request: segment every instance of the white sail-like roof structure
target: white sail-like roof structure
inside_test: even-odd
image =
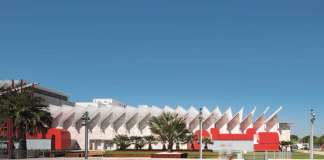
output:
[[[189,127],[189,131],[192,131],[198,127],[199,127],[199,112],[198,115],[190,122]],[[207,107],[205,105],[202,109],[202,116],[203,122],[210,114],[210,113]]]
[[[63,128],[63,125],[64,123],[69,117],[74,115],[74,111],[76,108],[71,106],[65,105],[64,104],[61,108],[61,110],[60,110],[63,114],[58,121],[58,126],[56,127],[61,128]]]
[[[63,114],[64,114],[61,110],[61,106],[49,105],[49,112],[50,112],[53,119],[52,122],[52,127],[54,128],[58,126],[59,125],[59,121]]]
[[[198,115],[199,117],[199,112],[194,106],[190,106],[190,107],[187,112],[185,116],[186,119],[185,119],[187,126],[188,129],[190,124]]]
[[[268,118],[265,123],[266,123],[266,131],[271,131],[274,127],[274,126],[278,124],[278,115],[279,111],[283,108],[281,106],[269,117]]]
[[[112,124],[113,117],[114,115],[112,107],[113,109],[113,107],[109,105],[105,105],[107,106],[102,106],[101,109],[101,115],[100,120],[99,120],[97,125],[98,125],[102,132],[105,132],[106,128],[111,124]]]
[[[125,123],[120,125],[124,125],[126,130],[129,131],[136,123],[131,122],[137,120],[138,114],[138,109],[132,106],[127,106],[125,109],[126,116],[125,119]]]
[[[185,116],[187,112],[186,111],[183,107],[178,105],[176,109],[175,108],[175,113],[176,113],[180,116],[184,117]]]
[[[232,111],[230,106],[224,113],[220,119],[219,118],[215,124],[215,128],[217,128],[221,131],[228,130],[224,127],[226,127],[228,122],[232,119]]]
[[[218,120],[220,119],[222,115],[221,110],[220,112],[218,105],[210,114],[206,119],[207,120],[203,121],[202,128],[204,130],[206,130],[214,126],[212,125],[215,124],[217,121]]]
[[[148,113],[141,119],[140,120],[138,124],[138,127],[141,132],[143,132],[144,129],[148,127],[149,120],[154,116],[158,116],[163,112],[160,108],[156,106],[152,106],[149,110],[151,111]]]
[[[118,133],[118,130],[121,125],[127,121],[125,121],[126,119],[127,113],[125,109],[126,108],[114,107],[114,112],[113,112],[115,116],[114,117],[112,127],[116,133],[117,131]],[[120,112],[116,112],[117,109]]]
[[[166,105],[163,110],[165,112],[167,112],[174,113],[174,109],[171,107],[167,105]]]
[[[239,112],[227,123],[227,129],[229,133],[239,133],[239,124],[241,123],[242,119],[243,112],[243,108],[241,108]]]
[[[269,107],[267,107],[264,111],[257,119],[254,123],[253,126],[257,131],[261,129],[263,129],[263,128],[265,121],[265,115],[269,109]]]
[[[139,136],[141,132],[147,125],[143,126],[140,126],[140,124],[143,125],[143,121],[147,120],[146,122],[151,118],[150,109],[150,107],[146,105],[141,105],[137,107],[136,112],[126,123],[126,128],[129,134],[136,135],[134,136]]]
[[[243,134],[244,132],[245,130],[246,132],[246,129],[253,127],[253,117],[256,110],[256,107],[254,107],[252,111],[246,116],[240,124],[240,130]]]

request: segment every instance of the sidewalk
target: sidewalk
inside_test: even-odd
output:
[[[178,158],[172,159],[174,158],[159,158],[137,157],[132,157],[128,158],[122,157],[124,158],[114,157],[90,157],[87,159],[92,160],[184,160],[183,158]],[[24,160],[84,160],[84,158],[73,158],[61,157],[58,157],[54,158],[29,158]],[[185,158],[185,160],[197,160],[200,158],[194,159]],[[203,159],[206,160],[223,160],[221,159],[215,158],[217,159]]]
[[[318,151],[314,150],[314,154],[323,155],[324,155],[324,151]],[[298,152],[305,153],[309,153],[309,150],[298,150]]]

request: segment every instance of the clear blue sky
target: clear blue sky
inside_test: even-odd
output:
[[[211,109],[218,104],[222,110],[231,105],[236,112],[242,106],[246,107],[245,113],[251,110],[255,104],[258,108],[258,115],[267,106],[272,106],[271,112],[281,104],[284,108],[280,115],[281,121],[295,123],[292,130],[301,136],[308,133],[308,112],[311,106],[319,112],[316,133],[324,134],[324,119],[324,4],[320,0],[308,1],[293,0],[253,1],[150,1],[18,1],[0,1],[0,52],[1,56],[0,71],[0,79],[23,79],[38,82],[45,86],[63,91],[69,95],[73,101],[88,101],[96,97],[112,97],[133,105],[143,104],[166,105],[198,106],[207,105]]]

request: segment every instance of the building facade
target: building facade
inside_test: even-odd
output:
[[[95,99],[91,102],[76,102],[74,106],[64,105],[58,106],[54,105],[50,105],[50,111],[54,119],[52,127],[67,130],[71,133],[72,145],[74,147],[84,148],[84,137],[85,129],[82,123],[82,116],[86,111],[90,114],[89,131],[89,147],[93,150],[112,150],[117,148],[111,140],[117,135],[138,136],[143,136],[152,135],[148,124],[150,119],[155,116],[158,116],[164,112],[169,112],[176,113],[180,116],[185,117],[187,128],[190,132],[198,133],[199,129],[199,112],[197,107],[191,106],[187,109],[180,106],[173,108],[169,106],[160,107],[154,106],[142,105],[135,107],[113,99]],[[279,150],[279,140],[287,140],[290,136],[288,132],[280,132],[280,127],[278,119],[278,114],[282,108],[280,107],[273,113],[266,118],[266,114],[269,108],[266,108],[265,111],[254,119],[255,108],[246,115],[243,115],[243,108],[233,115],[231,108],[229,108],[223,112],[220,111],[219,107],[215,107],[211,112],[207,107],[202,107],[202,114],[203,118],[202,127],[205,137],[209,137],[216,141],[222,141],[227,142],[231,140],[239,142],[246,141],[253,145],[254,150],[258,148],[258,144],[260,144],[265,136],[267,137],[272,136],[266,144],[271,143],[273,147],[267,150]],[[157,150],[162,148],[162,144],[157,144],[152,147]],[[182,145],[181,149],[187,149],[190,145]],[[215,129],[218,135],[214,137]]]
[[[158,116],[164,112],[168,112],[175,113],[185,118],[185,122],[189,131],[197,135],[194,144],[195,149],[199,148],[198,140],[199,132],[199,114],[198,107],[191,106],[186,109],[180,106],[173,108],[169,106],[162,107],[145,105],[133,106],[127,104],[113,99],[97,98],[90,102],[70,102],[67,96],[61,92],[52,90],[41,86],[29,83],[25,81],[17,81],[8,80],[4,81],[0,81],[0,87],[4,88],[7,87],[33,87],[36,95],[42,97],[49,106],[49,110],[53,118],[51,133],[46,136],[50,137],[55,139],[56,149],[84,149],[85,128],[83,125],[82,115],[87,111],[90,117],[89,126],[89,148],[92,150],[113,150],[117,148],[113,143],[113,139],[116,135],[139,136],[145,136],[152,135],[149,126],[149,121],[153,116]],[[202,107],[202,127],[203,137],[209,137],[214,141],[213,150],[227,150],[227,148],[236,148],[240,145],[242,150],[249,151],[279,151],[279,141],[290,141],[290,129],[288,123],[279,123],[278,114],[282,108],[280,107],[267,117],[268,107],[259,115],[255,115],[256,108],[243,114],[244,110],[242,107],[236,114],[232,112],[231,108],[227,108],[223,113],[218,106],[210,110],[206,107]],[[6,135],[8,130],[8,124],[3,124],[0,128],[0,135]],[[162,143],[153,144],[153,149],[162,149]],[[191,144],[184,144],[179,147],[182,149],[190,149]],[[27,136],[30,138],[42,138],[41,134],[36,136]],[[64,139],[58,137],[64,137]]]

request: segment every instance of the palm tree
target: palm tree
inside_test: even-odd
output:
[[[155,140],[154,136],[150,135],[151,136],[145,136],[144,138],[148,144],[148,150],[152,150],[152,144],[153,142],[154,144]]]
[[[5,106],[3,100],[4,102],[4,97],[3,95],[4,93],[7,89],[4,87],[0,87],[0,112],[1,110],[0,115],[0,125],[4,123],[7,119],[8,115],[7,117],[8,113],[7,114],[8,110],[3,110],[7,107]]]
[[[191,150],[194,150],[194,141],[195,135],[192,133],[187,133],[182,142],[186,144],[190,144],[191,146]]]
[[[144,147],[145,143],[144,138],[139,136],[131,136],[130,139],[131,142],[133,143],[136,150],[140,150]]]
[[[212,142],[210,138],[208,137],[206,137],[202,139],[204,146],[205,144],[204,149],[207,150],[208,150],[208,145],[211,144],[212,144]]]
[[[166,145],[166,137],[162,135],[162,136],[159,137],[159,141],[161,141],[162,145],[162,149],[163,151],[167,150]]]
[[[26,134],[32,135],[38,133],[46,133],[52,122],[52,118],[50,113],[48,110],[48,106],[43,104],[43,99],[39,97],[34,96],[33,89],[24,89],[19,91],[17,90],[5,93],[1,95],[0,102],[0,112],[3,119],[8,119],[12,120],[13,124],[13,130],[18,132],[18,136],[17,139],[19,139],[19,149],[23,152],[21,153],[26,153],[27,148],[26,143]],[[21,154],[22,158],[26,156],[25,154]]]
[[[113,137],[113,141],[116,145],[119,150],[125,150],[131,145],[130,138],[125,135],[116,135],[114,139]]]
[[[166,112],[157,117],[154,117],[150,120],[149,125],[152,133],[158,135],[162,141],[163,143],[164,139],[168,144],[168,151],[172,152],[173,144],[175,143],[180,139],[184,137],[188,131],[186,128],[186,124],[184,118],[179,116],[180,115],[172,113]]]

